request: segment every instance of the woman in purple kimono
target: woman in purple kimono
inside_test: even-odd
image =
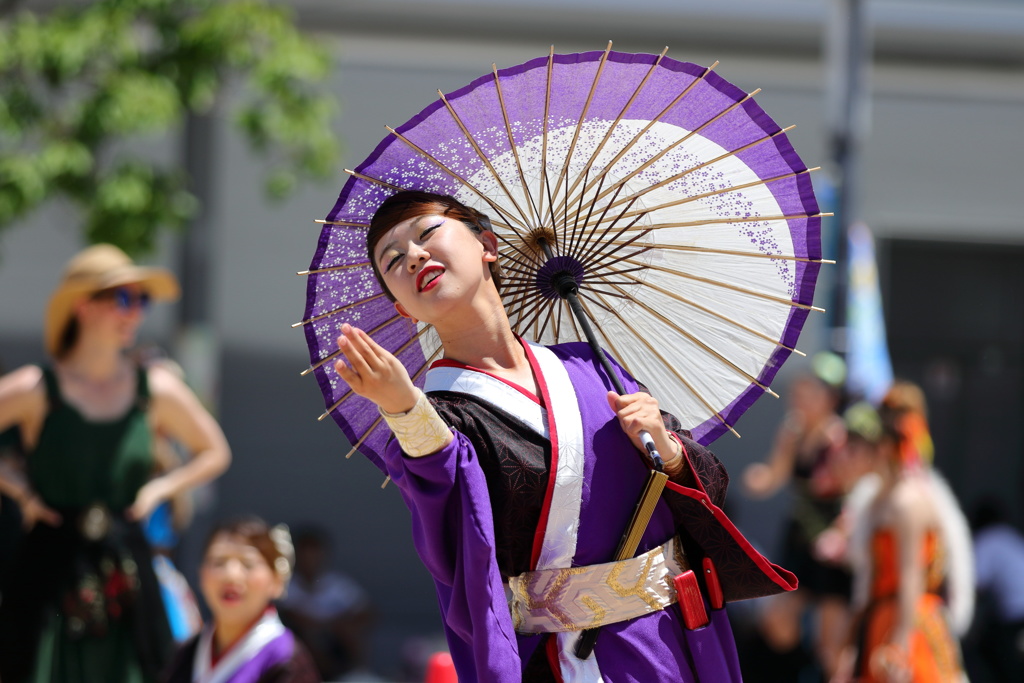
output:
[[[725,611],[713,608],[710,623],[697,631],[685,629],[672,580],[691,566],[701,575],[704,557],[712,558],[726,601],[793,589],[795,577],[759,556],[721,512],[728,480],[724,467],[632,378],[618,369],[627,393],[619,396],[588,346],[577,342],[543,348],[514,335],[501,300],[497,240],[485,216],[447,196],[402,191],[384,202],[373,217],[367,240],[370,259],[383,288],[401,315],[434,325],[445,354],[427,373],[425,393],[415,387],[403,365],[361,330],[346,324],[338,343],[345,358],[334,367],[355,392],[375,402],[395,435],[384,454],[385,464],[412,513],[414,542],[435,583],[451,651],[461,683],[529,681],[738,681],[740,677]],[[638,436],[648,431],[664,458],[670,492],[659,502],[634,559],[610,563],[651,467]],[[593,654],[582,660],[573,652],[581,630],[601,627]]]
[[[203,596],[213,616],[213,623],[181,647],[164,679],[164,683],[318,683],[321,678],[308,651],[282,623],[271,602],[282,595],[290,575],[294,557],[290,534],[285,526],[270,528],[261,518],[247,517],[217,525],[208,538],[200,571],[200,582]]]

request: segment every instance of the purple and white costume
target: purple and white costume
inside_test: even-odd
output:
[[[307,650],[281,622],[275,610],[268,610],[236,643],[219,658],[215,660],[213,654],[214,629],[209,626],[181,647],[162,683],[318,683],[321,678]]]
[[[516,634],[506,592],[507,579],[532,570],[595,565],[611,561],[647,476],[650,467],[621,428],[605,397],[612,386],[587,344],[571,343],[548,348],[524,344],[540,389],[540,398],[484,372],[444,361],[435,364],[427,374],[425,392],[456,438],[440,451],[418,459],[404,455],[396,439],[389,443],[383,460],[412,513],[414,543],[435,584],[450,648],[461,683],[530,681],[710,681],[706,668],[695,663],[677,606],[602,627],[593,656],[581,661],[571,653],[578,633]],[[727,601],[794,589],[796,578],[756,553],[720,510],[729,478],[720,462],[666,414],[666,426],[681,438],[689,465],[685,474],[690,486],[670,482],[639,545],[638,555],[678,536],[693,567],[707,554],[717,565]],[[724,610],[719,610],[705,630],[709,640],[732,640]],[[739,680],[733,650],[720,676],[714,680]],[[642,389],[639,384],[619,370],[628,394]]]

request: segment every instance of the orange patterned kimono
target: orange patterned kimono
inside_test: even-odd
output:
[[[919,599],[909,640],[908,664],[912,673],[911,680],[915,683],[959,683],[963,678],[958,642],[952,634],[947,620],[944,601],[939,592],[944,576],[943,547],[936,532],[930,531],[925,536],[920,565],[921,571],[925,572],[925,592]],[[884,673],[876,669],[880,658],[872,658],[884,646],[898,619],[899,558],[894,535],[890,530],[880,529],[872,537],[873,578],[870,604],[866,613],[858,669],[859,681],[863,683],[885,683]]]

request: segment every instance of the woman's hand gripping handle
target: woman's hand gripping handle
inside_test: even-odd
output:
[[[664,460],[665,473],[673,478],[683,470],[685,463],[682,452],[682,444],[666,429],[657,399],[645,392],[621,395],[609,390],[607,397],[609,405],[616,415],[624,432],[628,435],[636,448],[645,453],[649,453],[649,448],[645,441],[650,440]]]

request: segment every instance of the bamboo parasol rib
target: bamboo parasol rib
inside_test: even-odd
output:
[[[444,95],[442,91],[438,90],[438,93],[447,110],[465,136],[467,140],[481,160],[513,204],[520,215],[522,225],[526,226],[530,226],[530,218],[526,213],[519,205],[514,196],[505,183],[504,179],[497,172],[494,168],[489,158],[484,153],[475,139]]]
[[[646,338],[638,335],[638,341],[673,374],[679,381],[683,383],[692,394],[695,397],[724,425],[736,436],[739,437],[739,433],[730,425],[701,393],[684,377],[680,374],[673,364],[668,361],[661,352],[654,348]],[[620,322],[628,328],[632,326],[617,312],[615,312]]]
[[[385,295],[382,291],[380,293],[367,298],[320,314],[311,318],[306,319],[291,325],[292,329],[298,327],[332,316],[368,302],[373,301]]]
[[[505,102],[496,64],[492,64],[495,88],[503,118],[510,148],[513,153],[519,178],[532,210],[533,225],[539,225],[541,213],[530,189],[514,137],[512,128]]]
[[[449,168],[434,156],[411,141],[405,136],[389,126],[385,127],[393,135],[419,154],[436,165],[440,169],[451,176],[465,187],[471,189],[495,211],[504,216],[506,220],[519,223],[522,228],[529,228],[518,220],[511,214],[455,171]],[[523,236],[510,223],[509,227],[515,231],[519,237]]]
[[[595,76],[588,93],[586,101],[580,114],[579,120],[574,130],[573,137],[569,147],[564,166],[567,172],[574,154],[582,127],[582,125],[586,118],[606,64],[612,45],[612,41],[609,41],[604,53],[600,58]],[[560,175],[559,182],[555,188],[554,193],[558,194],[562,178]],[[568,191],[565,196],[569,196]]]
[[[614,131],[650,79],[661,63],[669,49],[667,45],[648,70],[628,100],[623,106],[614,120],[608,128],[601,142],[597,145],[585,165],[586,169],[592,166],[610,139]],[[567,194],[571,195],[578,185],[580,178],[573,181],[572,186],[567,189]]]
[[[719,64],[716,60],[711,66],[706,68],[702,74],[692,82],[639,132],[616,155],[611,161],[607,163],[601,175],[605,174],[619,162],[626,154],[632,150],[641,138],[683,100],[688,93],[701,81]],[[585,186],[582,193],[587,192],[592,188]]]
[[[670,329],[682,335],[715,359],[741,375],[749,382],[757,386],[773,397],[778,398],[777,394],[758,380],[723,355],[664,315],[644,302],[636,301],[636,304],[663,323]]]
[[[700,200],[758,186],[765,186],[775,182],[811,173],[821,169],[821,167],[816,167],[805,170],[789,173],[738,185],[731,186],[707,192],[681,198],[677,200],[647,207],[646,211],[653,212],[694,202]]]

